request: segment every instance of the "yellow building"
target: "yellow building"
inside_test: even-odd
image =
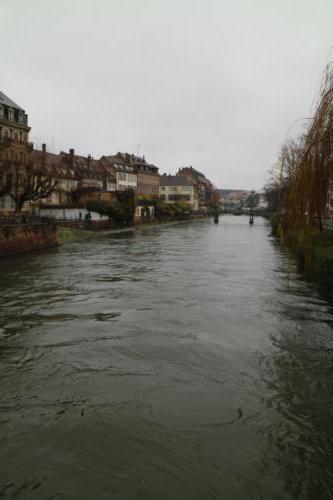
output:
[[[184,202],[188,204],[191,209],[194,209],[194,188],[190,181],[184,176],[177,175],[177,176],[168,175],[164,174],[165,175],[160,176],[160,187],[159,191],[161,200],[167,203]]]

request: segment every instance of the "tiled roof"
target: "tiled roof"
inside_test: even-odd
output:
[[[121,172],[135,173],[136,172],[134,166],[131,164],[130,159],[130,155],[122,153],[118,153],[117,155],[102,156],[100,160],[101,164],[105,165],[104,166],[108,165],[118,171]],[[127,155],[127,158],[124,156]]]
[[[167,175],[163,174],[165,175],[160,176],[160,185],[163,186],[193,186],[185,176],[176,175],[178,176]]]
[[[58,177],[63,178],[69,178],[73,179],[77,177],[76,176],[73,168],[72,168],[67,164],[62,161],[63,160],[61,156],[52,153],[39,151],[40,150],[33,150],[31,153],[31,159],[36,169],[39,169],[45,173]]]
[[[71,167],[74,171],[76,176],[80,178],[97,178],[101,179],[104,173],[104,169],[102,165],[99,160],[96,160],[91,157],[87,157],[80,155],[74,154],[72,155],[65,152],[61,151],[59,155],[63,163]]]
[[[158,174],[158,168],[154,165],[147,162],[144,157],[142,157],[132,154],[119,152],[115,155],[102,156],[102,158],[116,167],[120,165],[127,167],[130,167],[131,172],[133,167],[136,170],[143,171],[147,171],[151,173]]]
[[[25,111],[23,109],[19,106],[7,96],[2,92],[0,90],[0,104],[14,108],[21,111]]]

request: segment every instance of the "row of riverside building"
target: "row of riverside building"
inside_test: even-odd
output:
[[[191,167],[180,168],[176,175],[159,175],[158,167],[146,161],[145,157],[119,152],[113,155],[104,155],[97,159],[76,154],[74,149],[56,154],[48,152],[45,144],[39,149],[34,148],[29,139],[28,114],[0,90],[0,183],[0,215],[9,215],[17,210],[14,193],[5,190],[4,172],[10,161],[17,169],[30,168],[35,172],[39,172],[41,178],[52,179],[53,187],[47,195],[26,201],[22,207],[22,211],[61,218],[75,218],[83,214],[87,205],[96,202],[110,202],[116,191],[134,190],[136,194],[136,220],[140,222],[143,212],[147,214],[147,207],[154,218],[154,201],[159,199],[167,204],[181,202],[187,205],[192,212],[207,212],[214,187],[204,174]]]

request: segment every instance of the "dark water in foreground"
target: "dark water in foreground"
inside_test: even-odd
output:
[[[331,306],[297,275],[295,265],[275,244],[268,225],[259,218],[251,228],[244,217],[224,217],[218,226],[206,221],[99,237],[95,240],[74,242],[59,249],[0,261],[0,498],[29,499],[121,499],[178,500],[213,499],[333,499],[333,315]]]

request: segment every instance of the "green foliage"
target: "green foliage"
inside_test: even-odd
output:
[[[94,211],[111,219],[114,223],[123,225],[124,224],[128,225],[132,225],[134,221],[135,209],[135,194],[133,190],[128,190],[124,191],[115,192],[113,200],[109,203],[103,202],[92,202],[87,205],[88,210]]]
[[[155,200],[155,198],[151,196],[147,195],[136,195],[136,201],[139,202],[151,202],[151,204],[154,204]]]
[[[72,241],[93,236],[96,233],[89,231],[85,231],[72,228],[65,227],[59,225],[57,228],[57,240],[59,244],[61,244]]]
[[[122,222],[129,225],[133,224],[134,220],[136,203],[135,202],[135,194],[134,190],[128,190],[124,191],[116,192],[116,199],[112,206],[113,210],[114,210],[112,219],[116,221],[115,217],[118,217],[119,222]]]
[[[186,218],[190,214],[192,210],[186,202],[165,203],[161,200],[156,200],[155,205],[155,213],[157,218],[161,220],[173,218],[178,219]]]

